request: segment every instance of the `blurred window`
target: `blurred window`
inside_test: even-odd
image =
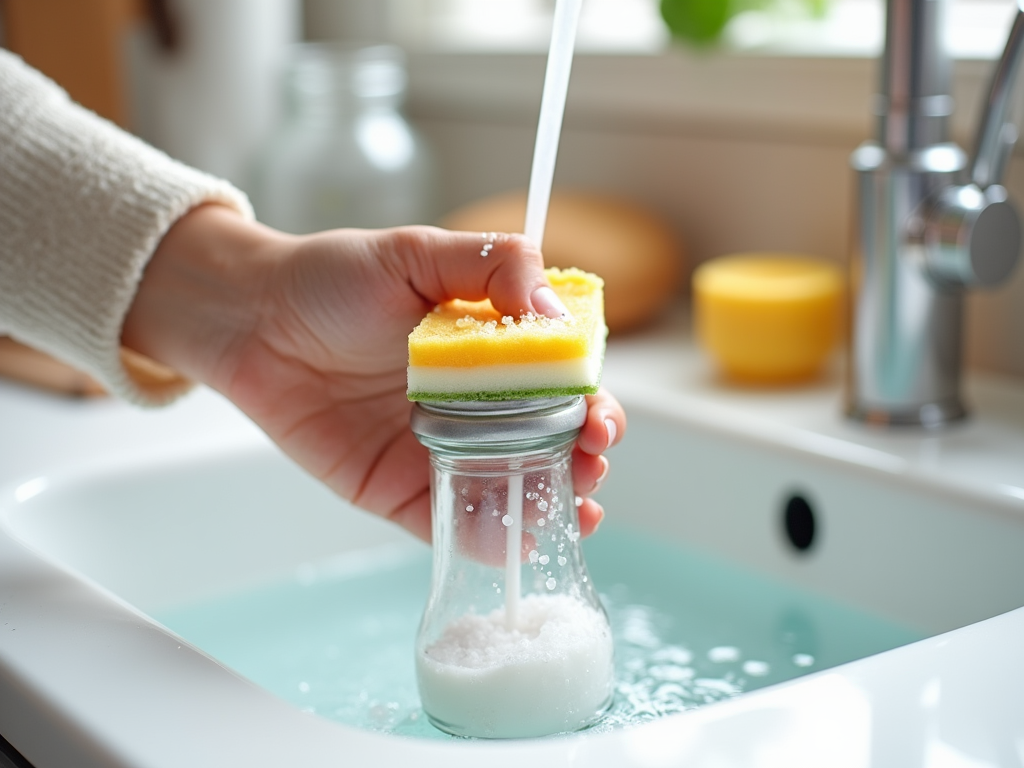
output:
[[[421,49],[476,52],[533,52],[546,50],[554,0],[391,0],[395,34],[405,43]],[[773,0],[771,10],[750,10],[735,16],[724,32],[724,44],[729,50],[799,56],[876,56],[882,47],[884,19],[884,0],[829,0],[824,17],[814,18],[800,0]],[[658,53],[670,45],[670,37],[660,15],[657,0],[584,0],[578,35],[578,50],[591,53]],[[995,58],[1001,50],[1016,6],[1015,0],[951,0],[947,40],[956,58],[979,59]]]

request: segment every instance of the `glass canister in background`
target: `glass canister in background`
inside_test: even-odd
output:
[[[455,735],[491,738],[533,737],[578,730],[595,722],[610,705],[613,689],[612,638],[608,620],[588,575],[582,553],[571,469],[571,451],[587,413],[583,397],[488,403],[418,403],[413,411],[412,430],[431,453],[434,563],[431,592],[415,645],[417,677],[423,709],[435,726]]]
[[[301,3],[297,0],[163,0],[162,26],[169,37],[162,40],[149,26],[133,26],[125,41],[126,73],[133,129],[139,136],[187,164],[225,178],[249,192],[250,163],[280,119],[277,78],[291,50],[301,35]],[[149,10],[155,15],[156,2],[148,2]]]
[[[283,121],[256,159],[251,190],[259,220],[280,229],[298,234],[340,227],[377,228],[432,221],[436,212],[432,208],[433,167],[426,146],[400,112],[407,81],[403,51],[393,46],[356,47],[337,44],[308,43],[294,47],[283,76],[284,98]]]

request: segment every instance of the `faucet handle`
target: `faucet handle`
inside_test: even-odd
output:
[[[1004,51],[993,75],[977,134],[974,157],[971,164],[970,180],[981,189],[1001,183],[1013,147],[1018,137],[1017,127],[1007,120],[1013,88],[1024,47],[1024,0],[1017,0],[1018,10],[1013,22]]]
[[[917,236],[923,240],[926,270],[942,282],[965,286],[994,286],[1004,281],[1012,272],[1018,260],[1021,243],[1021,222],[1001,183],[1014,145],[1018,137],[1017,127],[1008,118],[1015,82],[1024,50],[1024,0],[1017,0],[1018,9],[1001,58],[993,75],[977,134],[975,150],[970,166],[970,184],[945,188],[930,205]]]
[[[929,273],[943,281],[961,285],[991,287],[1003,282],[1012,272],[1018,261],[1021,244],[1021,223],[1014,206],[1008,201],[1006,191],[1002,186],[993,184],[984,189],[974,184],[945,188],[931,208],[926,219],[923,234],[926,265]]]

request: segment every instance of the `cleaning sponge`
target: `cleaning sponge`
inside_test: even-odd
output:
[[[603,281],[597,276],[577,269],[545,270],[549,282],[572,316],[566,319],[551,319],[528,314],[518,318],[500,315],[487,300],[479,302],[456,300],[437,306],[409,336],[408,398],[417,401],[483,400],[494,401],[595,393],[599,385],[607,331],[603,315]]]

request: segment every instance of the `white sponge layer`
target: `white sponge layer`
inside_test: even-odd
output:
[[[584,387],[599,379],[602,363],[600,356],[560,361],[483,366],[477,368],[457,367],[408,367],[408,386],[410,392],[463,393],[485,391],[547,389],[578,386]]]

